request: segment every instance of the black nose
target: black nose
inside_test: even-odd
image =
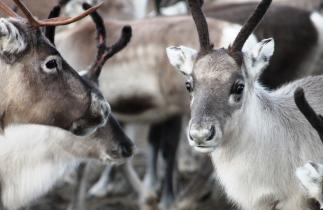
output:
[[[134,145],[131,143],[132,144],[128,143],[124,143],[122,144],[121,145],[121,155],[126,158],[131,157],[133,154],[134,149]]]

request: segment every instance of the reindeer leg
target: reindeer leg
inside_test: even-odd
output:
[[[141,196],[141,202],[146,205],[152,206],[157,204],[157,192],[160,186],[159,180],[158,177],[158,157],[160,146],[162,128],[162,124],[154,124],[156,125],[152,125],[149,129],[148,140],[149,151],[148,156],[148,161],[145,178],[144,179],[144,183],[145,187],[142,195]]]
[[[89,196],[92,197],[103,197],[107,195],[111,188],[109,186],[109,182],[110,184],[113,175],[116,169],[115,166],[106,166],[101,175],[98,181],[90,188],[89,192]]]
[[[161,146],[163,158],[166,163],[166,175],[165,173],[163,188],[161,197],[160,208],[163,209],[168,210],[172,204],[175,198],[174,193],[174,187],[173,180],[174,170],[176,163],[176,154],[180,138],[182,117],[180,116],[175,116],[164,123],[162,135],[162,142]]]

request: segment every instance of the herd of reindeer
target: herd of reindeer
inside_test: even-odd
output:
[[[226,209],[257,210],[323,210],[323,115],[323,45],[323,2],[315,0],[259,0],[254,2],[239,0],[155,0],[45,0],[41,1],[0,0],[0,210],[36,209],[67,209],[71,210],[118,209],[167,210]],[[122,197],[109,207],[102,205],[108,200],[113,200],[106,190],[114,184],[116,172],[125,180],[133,196]],[[68,193],[71,198],[69,203],[58,208],[59,198],[49,198],[53,202],[45,208],[36,207],[57,188],[58,183],[75,186]],[[177,163],[186,156],[196,155],[198,160],[187,163],[194,169],[188,178],[182,176]],[[137,168],[133,157],[141,150],[145,150],[144,169]],[[141,136],[148,141],[147,150],[136,140]],[[200,203],[213,198],[212,202],[201,208]],[[94,183],[89,184],[89,177],[95,173]],[[119,202],[129,202],[128,207],[120,207]],[[214,202],[222,203],[217,207]]]

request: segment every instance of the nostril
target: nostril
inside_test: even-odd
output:
[[[134,149],[133,145],[126,144],[122,144],[121,147],[121,153],[123,157],[129,157],[133,155],[133,151]]]
[[[207,139],[207,141],[209,141],[213,139],[215,135],[215,126],[211,126],[209,135]]]

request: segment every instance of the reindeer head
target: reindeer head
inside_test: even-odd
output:
[[[82,135],[92,132],[98,127],[104,125],[110,112],[110,107],[101,94],[97,89],[80,77],[76,71],[68,65],[55,48],[41,32],[40,27],[45,26],[64,25],[78,20],[94,11],[98,6],[91,8],[75,18],[56,18],[44,20],[36,20],[24,5],[18,0],[14,0],[17,5],[23,12],[28,19],[21,18],[3,3],[0,2],[0,10],[11,18],[0,18],[0,54],[1,72],[0,83],[1,87],[0,94],[1,99],[0,106],[2,127],[12,123],[32,123],[56,126],[71,131],[75,134]]]
[[[227,49],[223,48],[217,49],[213,49],[213,45],[209,42],[209,35],[207,23],[201,8],[203,2],[200,0],[189,0],[188,2],[196,25],[199,37],[200,47],[199,51],[185,47],[171,47],[167,48],[167,54],[171,64],[187,77],[186,86],[191,95],[191,119],[189,124],[188,133],[189,142],[193,147],[202,152],[208,152],[212,151],[223,143],[223,134],[226,133],[226,128],[232,116],[241,110],[247,97],[247,93],[253,90],[254,85],[262,71],[268,64],[269,60],[273,53],[274,47],[274,43],[272,39],[263,40],[259,43],[251,50],[246,52],[242,52],[242,47],[269,7],[271,0],[262,0],[253,14],[242,28],[231,46]]]
[[[117,121],[111,114],[106,125],[98,129],[93,135],[89,136],[91,139],[86,143],[88,146],[85,152],[95,159],[98,159],[106,163],[116,163],[122,161],[126,158],[130,157],[133,153],[134,143],[127,137]],[[106,45],[106,32],[103,19],[101,17],[97,12],[90,13],[90,15],[96,26],[97,32],[97,44],[98,52],[95,60],[88,70],[83,71],[80,76],[94,88],[99,88],[98,79],[102,68],[106,61],[125,47],[129,43],[132,34],[132,30],[130,26],[125,26],[122,31],[122,33],[118,41],[111,46],[110,47]],[[49,41],[54,44],[55,40],[55,26],[46,27],[45,33]],[[59,16],[60,12],[60,6],[55,6],[48,17],[51,18],[55,18]],[[86,10],[92,7],[88,4],[83,2],[83,9]]]

